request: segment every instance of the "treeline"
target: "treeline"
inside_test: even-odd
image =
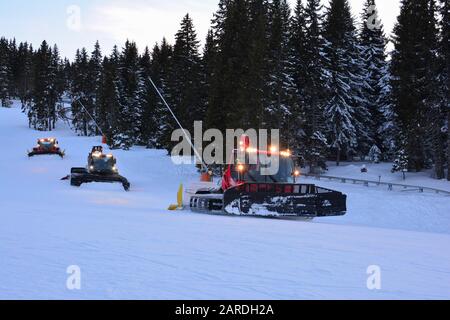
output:
[[[39,130],[51,130],[59,116],[69,118],[73,128],[81,135],[105,134],[111,147],[127,149],[134,145],[168,149],[172,148],[171,133],[177,126],[150,84],[149,76],[153,79],[173,108],[185,128],[192,130],[194,121],[204,121],[204,128],[254,128],[281,129],[283,145],[300,154],[313,169],[326,158],[337,160],[370,157],[374,160],[395,160],[394,170],[422,170],[434,166],[437,178],[445,178],[446,167],[450,165],[449,108],[449,0],[404,0],[393,37],[394,51],[387,52],[387,41],[382,24],[374,14],[375,0],[366,0],[360,26],[355,23],[348,0],[331,0],[326,8],[321,7],[320,0],[299,0],[292,11],[286,0],[221,0],[202,52],[192,19],[186,14],[172,46],[165,40],[140,54],[135,43],[127,41],[122,49],[116,48],[108,55],[104,56],[98,43],[90,54],[85,48],[77,51],[75,61],[61,60],[56,46],[50,48],[45,41],[36,52],[26,43],[16,46],[15,42],[2,39],[0,43],[0,101],[6,107],[14,96],[20,98],[30,119],[30,126]],[[63,96],[73,101],[71,109],[66,110],[59,104]],[[97,128],[91,117],[95,119],[101,129]]]

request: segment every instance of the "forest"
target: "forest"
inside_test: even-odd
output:
[[[178,126],[151,85],[150,78],[154,81],[186,129],[192,130],[194,121],[204,121],[204,128],[231,129],[280,129],[282,144],[303,158],[306,164],[313,169],[323,162],[362,159],[393,162],[393,171],[420,171],[433,168],[435,179],[450,179],[450,106],[449,101],[450,43],[449,0],[401,0],[401,11],[392,35],[387,36],[376,14],[376,0],[366,0],[360,19],[353,18],[348,0],[332,0],[324,7],[319,0],[298,0],[295,7],[291,9],[286,0],[220,0],[204,45],[198,38],[192,18],[188,13],[182,20],[173,45],[166,38],[152,47],[140,48],[131,40],[107,53],[103,52],[98,41],[91,50],[80,48],[71,59],[61,57],[57,46],[44,41],[36,49],[32,44],[2,37],[0,41],[0,107],[10,107],[14,99],[21,100],[23,111],[28,116],[30,128],[41,131],[52,131],[60,120],[65,121],[81,136],[104,134],[111,148],[127,150],[135,146],[170,150],[174,144],[171,140],[172,133]]]

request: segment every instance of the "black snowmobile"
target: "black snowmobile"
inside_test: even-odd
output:
[[[62,158],[64,158],[65,154],[65,152],[61,150],[59,146],[58,147],[58,142],[56,138],[42,138],[44,139],[39,139],[37,142],[37,146],[32,149],[34,150],[28,152],[28,157],[32,157],[42,155],[58,155]]]
[[[78,187],[85,183],[99,182],[106,183],[122,183],[123,187],[127,192],[130,188],[130,184],[127,179],[119,174],[116,164],[116,160],[113,155],[109,154],[107,155],[103,153],[103,147],[100,146],[94,147],[88,157],[88,164],[87,168],[72,168],[70,178],[71,185]]]

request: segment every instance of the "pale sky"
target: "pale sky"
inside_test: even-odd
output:
[[[0,35],[9,38],[15,37],[19,41],[29,41],[36,47],[45,39],[51,44],[56,43],[60,49],[62,55],[72,59],[77,48],[86,47],[91,52],[96,39],[100,41],[103,53],[108,54],[115,43],[121,48],[126,39],[135,40],[142,51],[146,45],[151,47],[165,36],[172,44],[182,18],[186,13],[190,13],[194,21],[199,38],[203,43],[213,14],[217,9],[218,0],[169,0],[165,1],[157,0],[41,0],[37,1],[23,0],[0,0]],[[400,0],[377,0],[379,13],[385,27],[386,34],[390,35],[400,10]],[[349,0],[355,17],[358,20],[365,0]],[[295,0],[290,0],[293,8]],[[330,0],[324,0],[325,6]]]

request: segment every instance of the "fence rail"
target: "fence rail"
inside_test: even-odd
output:
[[[346,183],[359,184],[367,187],[374,186],[385,186],[390,191],[412,192],[429,193],[442,194],[440,195],[450,196],[450,191],[448,191],[432,188],[420,186],[408,185],[400,184],[385,182],[365,180],[349,178],[338,177],[318,175],[312,174],[303,174],[303,176],[309,178],[313,178],[317,180],[322,180],[337,181],[342,183]]]

